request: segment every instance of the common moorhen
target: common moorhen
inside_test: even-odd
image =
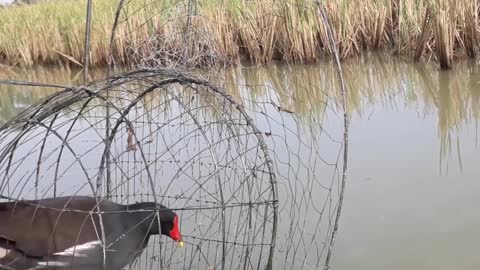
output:
[[[183,242],[179,228],[178,216],[171,210],[162,205],[157,205],[148,202],[129,205],[123,205],[99,198],[99,205],[94,197],[80,196],[54,198],[32,201],[21,201],[0,203],[0,269],[61,269],[84,270],[106,269],[111,270],[120,269],[132,262],[146,246],[151,235],[162,234],[168,236],[183,246]]]

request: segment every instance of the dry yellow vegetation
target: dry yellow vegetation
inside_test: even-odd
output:
[[[113,54],[117,64],[150,63],[157,65],[167,65],[181,61],[188,61],[200,66],[235,63],[246,60],[256,63],[267,63],[274,60],[301,62],[316,62],[331,54],[324,26],[318,15],[316,3],[310,0],[281,1],[277,0],[196,0],[189,6],[189,0],[139,1],[127,1],[122,12]],[[340,0],[336,1],[325,1],[328,14],[332,21],[342,59],[357,54],[365,50],[385,50],[412,57],[418,61],[422,59],[436,59],[444,69],[449,67],[456,58],[476,57],[480,42],[479,0]],[[30,66],[36,63],[53,64],[60,62],[81,65],[83,52],[86,5],[84,1],[48,0],[39,4],[0,8],[0,59],[3,64],[11,65]],[[93,66],[101,66],[107,64],[110,34],[118,1],[110,0],[94,0],[90,61]],[[190,10],[193,16],[188,16]]]

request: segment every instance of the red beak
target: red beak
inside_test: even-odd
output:
[[[169,232],[170,237],[174,240],[178,242],[181,242],[182,240],[181,234],[179,229],[179,225],[178,216],[175,216],[174,219],[173,229]]]

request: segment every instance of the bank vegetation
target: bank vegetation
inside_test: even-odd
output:
[[[199,66],[239,64],[245,61],[252,63],[268,63],[272,61],[286,61],[307,63],[320,61],[331,54],[324,25],[318,14],[317,5],[313,0],[176,0],[153,1],[149,0],[126,0],[121,13],[113,50],[113,57],[118,65],[143,65],[168,66],[182,63]],[[480,43],[479,0],[340,0],[325,2],[328,14],[332,21],[341,57],[346,58],[368,51],[379,50],[409,57],[417,61],[435,60],[443,68],[449,68],[457,59],[476,58]],[[31,66],[38,63],[45,64],[65,63],[81,66],[83,60],[86,5],[85,1],[61,0],[49,0],[33,5],[19,5],[0,9],[0,63],[11,66]],[[90,61],[92,66],[102,66],[106,64],[109,56],[109,41],[119,0],[94,0]]]

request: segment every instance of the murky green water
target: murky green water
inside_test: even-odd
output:
[[[349,90],[349,105],[351,116],[350,137],[351,143],[348,182],[340,232],[336,244],[332,269],[477,269],[480,263],[476,247],[479,240],[480,215],[477,208],[480,203],[480,154],[478,148],[477,123],[480,111],[480,67],[464,63],[447,72],[438,71],[434,66],[412,64],[382,56],[369,56],[347,60],[344,64],[345,74]],[[339,130],[327,124],[342,121],[335,102],[340,100],[338,93],[334,67],[330,64],[293,66],[281,65],[265,68],[252,68],[226,73],[227,87],[235,95],[242,95],[229,88],[228,80],[246,86],[249,99],[265,99],[265,93],[249,89],[259,85],[267,86],[278,94],[278,105],[297,116],[295,121],[285,121],[289,128],[296,130],[300,133],[316,123],[324,123],[326,132],[331,131],[335,138],[342,138]],[[53,92],[53,90],[9,86],[0,88],[0,122],[5,122],[29,105]],[[77,83],[81,78],[77,71],[57,69],[38,69],[27,73],[4,72],[1,79],[17,79],[70,84]],[[337,153],[333,147],[322,147],[322,156],[334,158]],[[322,100],[328,100],[333,112],[328,113]],[[101,71],[92,76],[102,77]]]

